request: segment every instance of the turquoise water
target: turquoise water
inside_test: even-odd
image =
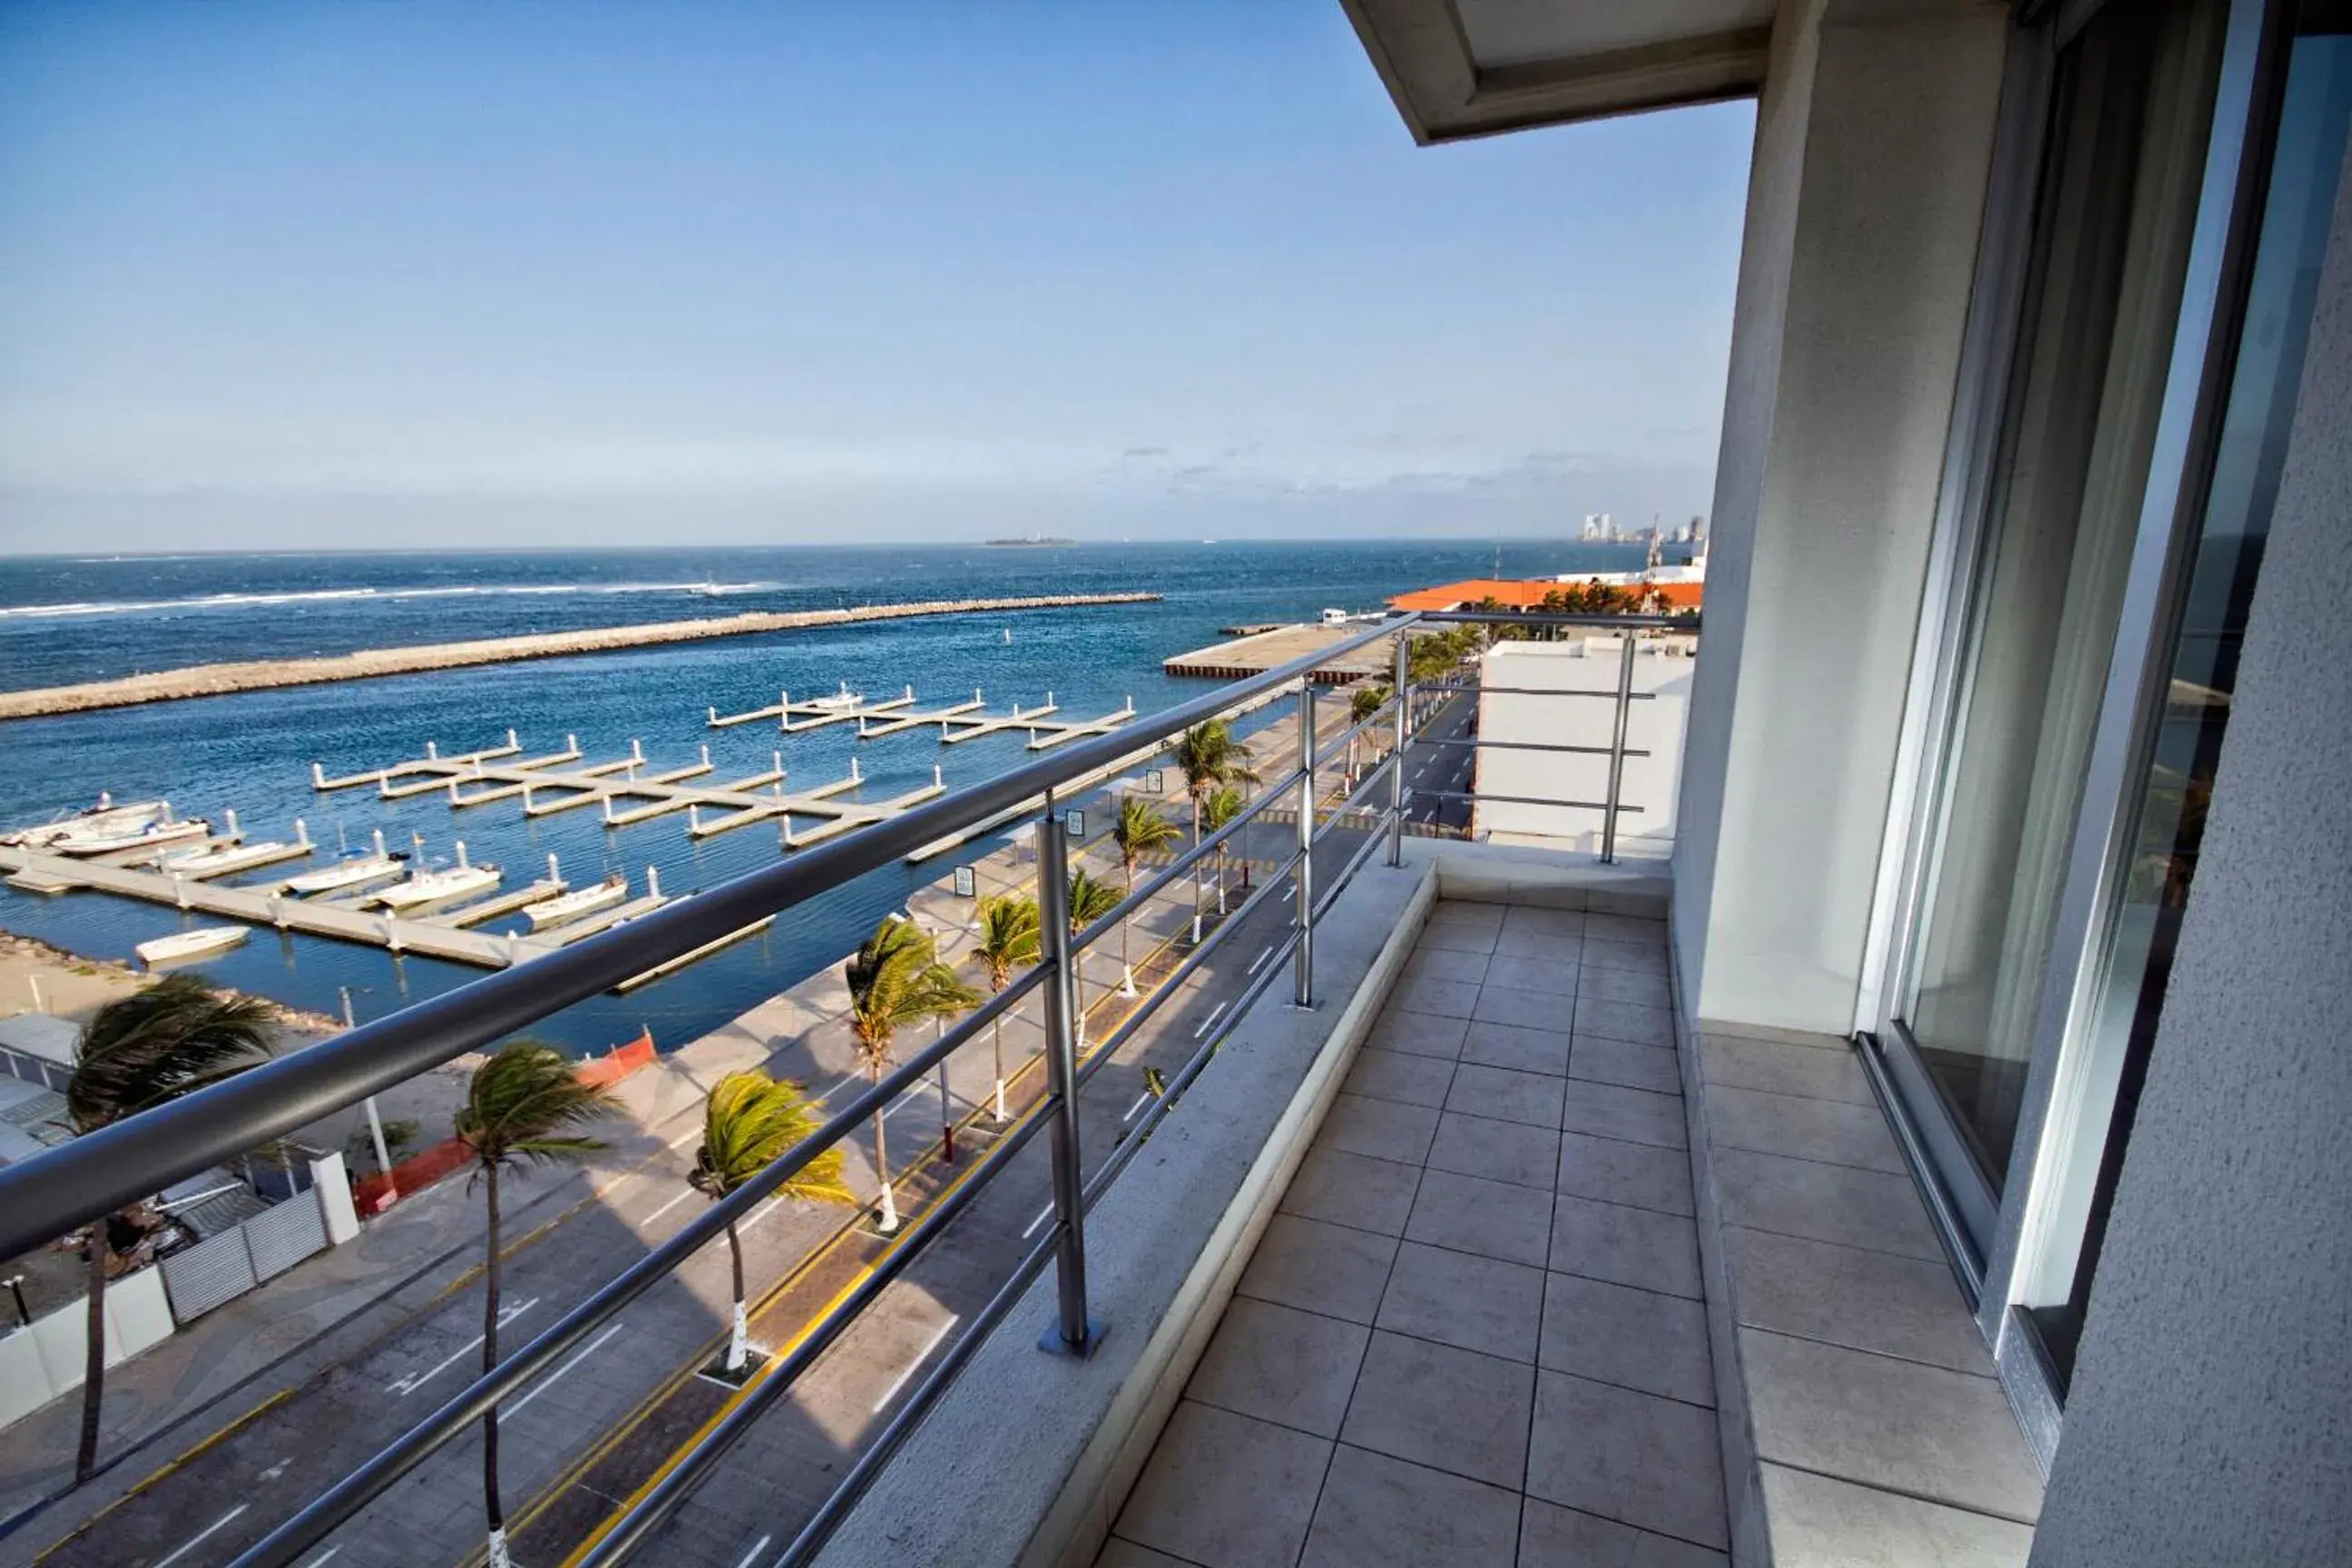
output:
[[[1163,594],[1158,604],[845,626],[152,705],[0,725],[0,825],[40,820],[110,790],[120,799],[167,796],[180,812],[214,816],[234,806],[249,837],[286,837],[299,815],[317,842],[363,845],[376,827],[397,847],[421,833],[428,857],[446,861],[462,836],[474,860],[499,862],[518,887],[556,852],[574,885],[625,870],[638,889],[653,864],[667,893],[684,894],[774,860],[775,832],[759,827],[694,843],[677,815],[608,832],[590,809],[526,823],[513,801],[453,814],[438,795],[384,803],[365,788],[319,795],[308,786],[313,761],[332,777],[423,754],[428,739],[450,753],[495,744],[514,726],[529,753],[556,751],[572,731],[593,761],[621,757],[640,739],[652,772],[689,763],[707,741],[720,779],[762,771],[780,744],[793,790],[843,777],[856,754],[871,800],[905,793],[943,764],[950,787],[976,782],[1027,758],[1019,734],[943,748],[930,730],[859,743],[846,726],[781,738],[771,724],[706,730],[705,707],[737,712],[773,702],[780,688],[815,697],[844,682],[877,697],[911,683],[926,706],[966,700],[979,685],[994,709],[1055,697],[1066,717],[1097,717],[1130,698],[1146,714],[1203,689],[1160,673],[1165,657],[1217,640],[1223,626],[1378,607],[1390,594],[1497,570],[1496,546],[1402,541],[1331,544],[1094,544],[1047,548],[916,547],[450,554],[226,555],[0,561],[0,688],[56,684],[219,659],[281,657],[730,613],[924,599],[1137,590]],[[598,996],[548,1022],[537,1032],[575,1049],[593,1050],[649,1027],[665,1049],[684,1044],[838,957],[912,890],[917,873],[894,865],[787,911],[768,931],[626,997]],[[478,969],[259,930],[243,946],[205,967],[224,983],[331,1013],[345,986],[363,1019],[478,977]],[[84,892],[50,898],[0,889],[0,926],[96,956],[128,958],[133,943],[180,928],[174,910]],[[1524,542],[1500,548],[1502,575],[1638,566],[1640,546]],[[947,876],[953,858],[922,867],[922,881]]]

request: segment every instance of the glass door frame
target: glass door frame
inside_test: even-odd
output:
[[[1932,896],[1934,851],[1966,685],[1973,585],[1983,561],[1999,439],[2014,378],[2058,47],[2084,20],[2077,7],[2020,32],[2012,51],[1937,525],[1871,932],[1870,960],[1856,1019],[1863,1057],[2021,1420],[2045,1464],[2054,1449],[2062,1406],[2054,1373],[2017,1303],[2047,1285],[2053,1257],[2074,1255],[2083,1171],[2101,1159],[2120,1051],[2076,1049],[2100,993],[2131,831],[2168,679],[2172,647],[2235,353],[2294,9],[2288,0],[2231,0],[2182,293],[2116,638],[2070,843],[2047,970],[2030,1044],[2026,1083],[2009,1173],[1998,1192],[1987,1181],[1900,1020],[1919,930]]]

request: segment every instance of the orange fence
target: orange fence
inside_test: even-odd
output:
[[[374,1173],[356,1178],[353,1184],[354,1204],[362,1214],[382,1213],[400,1194],[414,1193],[468,1164],[473,1158],[470,1147],[453,1136],[394,1163],[390,1173]],[[656,1052],[649,1029],[635,1040],[578,1065],[576,1074],[584,1084],[607,1088],[656,1061]]]

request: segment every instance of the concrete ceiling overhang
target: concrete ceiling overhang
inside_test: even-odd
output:
[[[1340,0],[1415,141],[1425,144],[1529,127],[1751,95],[1763,81],[1774,0]]]

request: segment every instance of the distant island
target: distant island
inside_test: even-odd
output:
[[[982,542],[982,547],[1003,548],[1049,547],[1073,545],[1078,542],[1071,538],[1039,535],[1026,537],[989,539]]]

